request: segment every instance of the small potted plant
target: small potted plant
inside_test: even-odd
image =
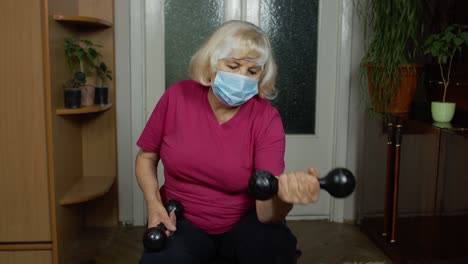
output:
[[[104,61],[101,61],[96,67],[96,72],[97,76],[100,81],[100,85],[95,87],[95,91],[94,104],[100,105],[104,105],[108,104],[108,91],[109,89],[106,83],[109,79],[110,82],[112,79],[112,72]]]
[[[87,80],[92,74],[92,69],[96,69],[96,62],[101,55],[97,49],[101,45],[95,44],[89,40],[67,38],[64,42],[64,49],[68,67],[72,75],[72,77],[67,83],[65,87],[65,107],[70,108],[78,108],[82,106],[88,106],[94,104],[94,85],[88,85]],[[77,103],[77,97],[81,99]]]
[[[446,102],[447,88],[449,87],[453,60],[456,55],[461,53],[463,47],[468,45],[468,33],[463,31],[461,25],[450,25],[444,30],[438,33],[431,34],[425,41],[424,46],[425,53],[435,58],[439,67],[443,86],[443,92],[442,101],[431,101],[431,109],[432,117],[435,122],[450,122],[454,115],[456,107],[456,103],[452,102]]]

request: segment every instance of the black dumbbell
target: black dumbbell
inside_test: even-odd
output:
[[[154,227],[148,228],[145,232],[143,236],[143,245],[147,251],[156,252],[161,250],[165,245],[167,238],[166,232],[167,228],[161,223]],[[164,205],[168,214],[174,211],[177,219],[181,219],[184,209],[183,205],[179,201],[175,200],[168,200]]]
[[[335,168],[328,173],[324,178],[319,179],[320,188],[329,192],[333,197],[340,198],[344,198],[351,194],[354,191],[356,182],[353,174],[348,169],[342,168]],[[274,175],[267,171],[256,171],[249,181],[249,192],[251,196],[257,200],[267,200],[273,197],[278,191],[278,179]]]

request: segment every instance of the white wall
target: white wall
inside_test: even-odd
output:
[[[351,40],[351,48],[350,79],[349,88],[350,86],[349,101],[348,130],[347,165],[350,170],[354,172],[357,182],[357,188],[353,197],[345,201],[345,214],[344,218],[347,220],[353,220],[357,218],[357,212],[359,208],[359,185],[359,178],[360,172],[358,169],[361,161],[358,159],[364,148],[364,138],[363,140],[364,131],[363,127],[365,114],[360,92],[359,67],[361,59],[364,53],[363,34],[360,23],[355,12],[353,12]],[[352,3],[348,4],[352,9]]]
[[[115,66],[115,71],[117,123],[117,139],[118,165],[119,207],[119,221],[125,224],[133,223],[133,209],[132,198],[133,194],[132,187],[132,180],[133,172],[131,158],[132,160],[131,119],[131,103],[130,66],[130,5],[128,0],[115,0],[115,47],[116,51]]]

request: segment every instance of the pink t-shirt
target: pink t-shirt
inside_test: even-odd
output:
[[[177,199],[185,206],[184,217],[209,234],[217,234],[229,231],[246,212],[254,208],[254,200],[247,195],[248,181],[255,170],[266,170],[280,176],[284,169],[285,135],[281,119],[276,109],[265,99],[256,96],[241,106],[240,110],[228,121],[220,125],[217,120],[208,102],[208,88],[188,79],[172,85],[160,99],[137,143],[140,148],[145,151],[158,153],[164,166],[165,183],[161,190],[162,200]]]

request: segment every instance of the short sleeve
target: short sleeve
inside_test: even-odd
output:
[[[157,153],[159,154],[161,144],[163,139],[167,113],[168,111],[168,105],[169,97],[167,92],[163,94],[163,95],[155,107],[149,119],[146,124],[144,129],[137,142],[137,146],[138,146],[144,151]]]
[[[285,135],[281,117],[275,108],[262,122],[261,132],[257,135],[255,147],[255,170],[265,170],[274,174],[272,175],[278,176],[283,173],[285,166],[284,160],[285,148]]]

